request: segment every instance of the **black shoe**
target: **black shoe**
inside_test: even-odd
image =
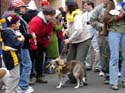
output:
[[[88,71],[91,71],[93,69],[90,67],[86,67],[87,72]]]
[[[95,72],[100,72],[100,69],[99,68],[95,68],[94,71]]]
[[[104,84],[109,84],[109,76],[105,76]]]
[[[116,90],[118,90],[118,88],[119,90],[118,85],[111,85],[111,89]]]
[[[41,83],[46,83],[44,84],[48,83],[45,79],[44,81],[42,77],[40,77],[36,79],[36,82]]]

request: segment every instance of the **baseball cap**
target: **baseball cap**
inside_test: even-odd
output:
[[[20,20],[19,16],[16,14],[10,14],[4,19],[6,19],[6,23],[9,28],[12,24],[16,24],[17,21]]]
[[[15,7],[21,7],[22,6],[27,7],[29,5],[27,5],[21,0],[13,0],[12,2],[12,6]]]
[[[43,5],[41,6],[45,5],[49,5],[49,2],[46,0],[42,0],[41,4]]]

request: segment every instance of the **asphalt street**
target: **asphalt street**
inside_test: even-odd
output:
[[[51,74],[47,75],[49,74],[45,75],[44,79],[45,78],[47,81],[48,79],[48,83],[47,84],[43,84],[37,83],[36,84],[32,86],[34,88],[35,92],[36,93],[125,93],[125,88],[122,87],[121,82],[120,82],[119,86],[119,90],[114,90],[110,89],[110,86],[109,85],[105,85],[103,81],[104,81],[104,78],[99,76],[98,73],[93,72],[91,71],[86,72],[88,73],[87,77],[88,81],[88,86],[84,86],[79,88],[80,89],[74,89],[75,84],[67,84],[60,89],[57,89],[56,86],[57,86],[59,82],[58,81],[57,75],[55,74]],[[0,93],[4,93],[1,89],[0,92]]]
[[[67,84],[60,89],[57,89],[56,87],[58,84],[58,80],[57,75],[53,74],[44,76],[46,77],[44,78],[49,81],[48,82],[47,84],[41,84],[37,83],[34,85],[33,86],[33,87],[35,91],[35,93],[125,93],[125,88],[122,87],[121,83],[120,81],[119,90],[114,90],[110,89],[110,86],[109,85],[105,85],[104,82],[104,78],[99,76],[98,73],[97,73],[90,71],[86,72],[88,73],[88,86],[84,86],[79,88],[80,89],[74,89],[75,84]]]

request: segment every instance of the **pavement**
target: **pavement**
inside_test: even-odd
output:
[[[87,77],[88,81],[88,86],[84,86],[79,88],[80,89],[74,89],[75,84],[67,84],[60,89],[57,89],[56,87],[58,84],[58,80],[57,75],[53,74],[44,76],[46,77],[44,78],[49,81],[48,82],[47,84],[38,84],[38,83],[33,86],[33,87],[35,91],[35,93],[125,93],[125,88],[122,87],[121,83],[120,81],[119,90],[112,90],[109,85],[105,85],[104,82],[104,78],[99,76],[98,73],[93,72],[91,71],[86,72],[88,73]]]
[[[125,88],[122,87],[121,82],[120,82],[119,86],[119,90],[112,90],[109,85],[105,85],[104,82],[104,78],[99,76],[98,73],[93,72],[91,71],[86,72],[88,73],[87,77],[88,81],[88,86],[84,86],[79,88],[80,89],[74,89],[75,84],[67,84],[60,89],[57,89],[56,86],[57,86],[59,82],[58,81],[57,75],[55,74],[51,74],[47,75],[46,74],[44,78],[49,81],[48,82],[47,84],[43,84],[37,83],[31,87],[33,87],[34,88],[35,92],[36,93],[125,93]],[[0,93],[4,93],[4,92],[0,90]]]

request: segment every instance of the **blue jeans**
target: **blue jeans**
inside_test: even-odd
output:
[[[21,56],[20,69],[20,76],[19,87],[24,90],[28,89],[29,85],[29,79],[30,77],[32,64],[31,59],[29,54],[29,50],[27,49],[22,49],[21,52]]]
[[[119,68],[118,69],[119,55],[119,49],[121,48],[122,55],[123,59],[121,71],[121,80],[124,81],[125,81],[125,33],[111,32],[109,32],[108,38],[110,49],[111,54],[110,59],[109,69],[110,79],[110,84],[117,85],[118,85],[118,78],[119,80],[118,76]]]

